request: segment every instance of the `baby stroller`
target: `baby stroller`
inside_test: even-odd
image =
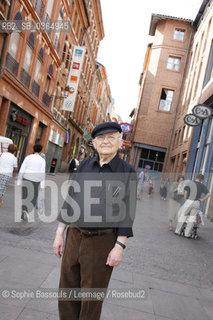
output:
[[[197,239],[198,237],[198,227],[199,229],[200,225],[204,225],[203,216],[202,210],[201,212],[199,209],[195,217],[194,218],[193,224],[190,233],[190,237],[193,239]],[[185,230],[188,223],[189,223],[190,214],[190,212],[186,218],[186,220],[183,224],[180,231],[180,236],[185,236]]]

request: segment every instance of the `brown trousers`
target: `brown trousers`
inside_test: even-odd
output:
[[[61,272],[59,288],[107,288],[108,286],[113,268],[105,264],[109,253],[114,246],[116,238],[116,234],[114,233],[89,237],[81,234],[76,228],[69,227],[67,232],[65,248],[61,266]],[[59,301],[59,312],[60,320],[99,320],[103,301],[92,301],[86,300],[76,301]]]

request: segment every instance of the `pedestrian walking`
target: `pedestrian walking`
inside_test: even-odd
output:
[[[8,150],[7,152],[3,152],[0,157],[0,208],[2,205],[3,201],[2,199],[7,189],[9,183],[13,174],[13,172],[17,172],[18,168],[17,162],[17,158],[14,155],[14,154],[17,150],[17,146],[15,144],[11,144],[8,146]]]
[[[162,182],[161,187],[161,198],[162,200],[166,200],[167,198],[167,196],[169,188],[170,183],[169,181],[169,177],[168,179]]]
[[[19,171],[17,185],[22,185],[22,201],[28,199],[26,198],[32,199],[30,204],[29,202],[29,207],[33,210],[36,205],[39,191],[39,185],[43,192],[44,189],[45,179],[45,171],[46,163],[43,157],[41,157],[42,146],[39,143],[33,146],[34,153],[27,156],[24,160]],[[28,206],[22,204],[22,212],[21,219],[31,221],[30,217],[30,213],[28,211]],[[33,194],[30,193],[32,189]]]
[[[77,169],[79,165],[79,162],[77,158],[75,157],[71,159],[69,163],[69,167],[68,171],[72,174],[70,174],[70,178],[71,178],[73,174]]]
[[[142,195],[145,182],[147,182],[147,178],[146,173],[147,175],[147,169],[143,169],[140,173],[137,179],[138,183],[137,184],[137,199],[140,200],[141,200],[141,197]]]
[[[151,176],[148,182],[149,187],[148,190],[148,195],[149,197],[152,193],[154,186],[154,178],[155,177]]]
[[[196,177],[195,181],[190,181],[185,185],[184,190],[184,197],[185,201],[183,205],[179,210],[178,213],[178,221],[175,232],[176,234],[180,235],[182,226],[183,226],[183,223],[187,221],[187,224],[184,233],[185,233],[185,237],[190,237],[192,229],[197,220],[197,216],[199,212],[200,206],[200,204],[207,200],[210,195],[209,191],[205,185],[203,184],[204,178],[203,174],[198,174]],[[201,196],[204,194],[204,197]]]
[[[133,220],[127,213],[128,209],[134,214],[136,198],[136,175],[134,169],[126,162],[118,157],[118,151],[122,144],[121,133],[121,126],[114,122],[106,122],[95,127],[92,132],[93,144],[98,154],[97,156],[83,160],[78,167],[76,175],[76,181],[83,186],[88,183],[92,184],[93,203],[92,207],[88,206],[89,199],[87,189],[83,192],[78,188],[78,192],[74,193],[71,187],[68,193],[69,197],[64,204],[58,218],[59,224],[56,233],[55,240],[53,246],[55,255],[59,258],[63,255],[61,267],[60,283],[59,285],[60,289],[67,288],[79,288],[80,292],[96,290],[93,288],[100,288],[105,292],[109,282],[111,275],[114,266],[118,266],[121,262],[126,239],[133,236],[132,227]],[[92,301],[88,299],[81,299],[77,301],[59,301],[59,312],[60,320],[99,320],[101,312],[103,300],[96,299]],[[118,216],[118,212],[124,212],[119,210],[119,205],[111,204],[119,200],[122,196],[122,203],[127,210],[123,220],[116,223],[104,223],[105,219],[107,220],[109,213],[108,209],[112,208],[114,214]],[[79,198],[80,219],[71,224],[64,220],[64,210],[67,209],[67,213],[71,218],[76,212],[68,203],[69,198],[71,193],[74,200],[74,208]],[[88,219],[89,211],[94,222],[86,222],[85,215]],[[64,232],[67,226],[66,243],[64,247]],[[122,177],[126,181],[123,184],[117,179]],[[97,223],[95,218],[101,216],[101,221]],[[112,198],[107,197],[112,191]],[[133,195],[130,201],[130,194],[134,191]],[[90,181],[86,180],[87,176],[90,176]]]
[[[169,226],[168,228],[171,232],[173,229],[173,222],[176,221],[177,223],[177,215],[178,211],[183,203],[184,197],[184,176],[182,175],[180,175],[177,180],[178,181],[172,182],[174,183],[170,186],[169,193],[169,212],[168,216],[169,220]]]

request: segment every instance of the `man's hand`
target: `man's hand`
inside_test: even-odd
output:
[[[63,256],[64,244],[64,236],[59,234],[59,236],[57,233],[53,244],[54,254],[59,258],[61,258],[62,254]]]
[[[64,247],[64,232],[66,228],[66,225],[60,222],[57,229],[55,239],[53,245],[54,253],[59,259],[63,255]]]
[[[114,248],[111,250],[108,256],[107,260],[106,265],[113,266],[117,266],[121,263],[122,259],[123,250],[124,250],[120,245],[116,244],[115,244]]]

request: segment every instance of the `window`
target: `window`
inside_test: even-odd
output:
[[[176,57],[169,56],[167,64],[167,69],[173,70],[175,71],[179,71],[180,65],[180,63],[181,59]]]
[[[168,112],[170,111],[173,97],[174,91],[172,90],[167,89],[163,88],[161,94],[159,106],[159,110],[162,111]]]
[[[163,165],[165,157],[165,152],[153,149],[142,148],[141,150],[138,167],[141,168],[145,168],[146,165],[149,165],[151,168],[151,170],[159,171],[161,172],[163,168]]]
[[[13,32],[11,35],[9,47],[8,51],[13,58],[16,59],[16,55],[18,47],[20,36],[20,34],[16,32]]]
[[[175,29],[174,35],[173,39],[176,40],[183,41],[184,40],[185,30],[179,29]]]
[[[36,65],[34,79],[37,83],[39,82],[39,78],[40,74],[41,66],[42,65],[39,59],[38,58]]]
[[[51,81],[51,79],[48,73],[46,81],[45,90],[43,90],[47,93],[49,90],[50,85]]]
[[[25,55],[23,67],[26,72],[30,71],[29,70],[29,69],[31,62],[32,50],[30,46],[28,44],[27,46]]]
[[[30,33],[29,40],[28,38],[28,43],[26,49],[25,57],[24,60],[23,67],[26,72],[29,72],[29,69],[31,64],[31,60],[32,54],[34,47],[34,33]]]
[[[211,79],[213,66],[213,44],[212,42],[209,58],[208,63],[207,65],[205,77],[203,86],[204,88],[209,81]]]
[[[47,4],[46,13],[46,18],[48,16],[50,20],[52,11],[54,1],[50,0],[48,0]]]
[[[44,51],[42,47],[39,52],[38,57],[43,64],[43,57]]]

